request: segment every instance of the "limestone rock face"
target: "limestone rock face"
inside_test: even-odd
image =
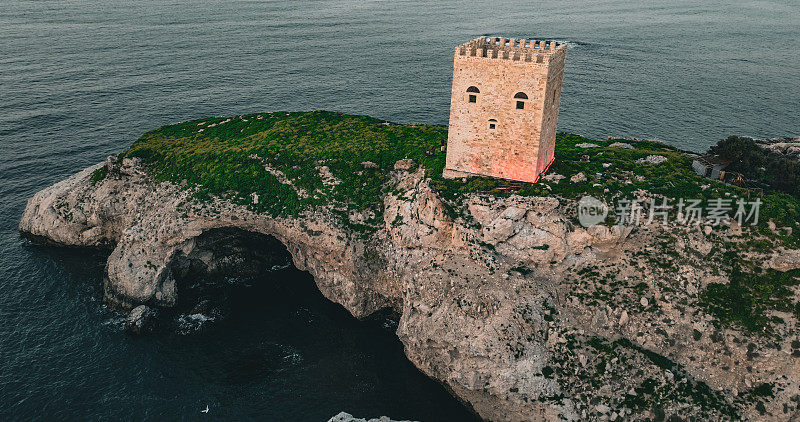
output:
[[[787,137],[782,138],[777,138],[765,140],[756,140],[757,145],[770,152],[783,155],[789,158],[792,158],[796,160],[800,160],[800,137],[791,138]]]
[[[320,291],[359,319],[389,308],[400,316],[397,333],[411,362],[447,388],[486,420],[508,421],[600,419],[615,415],[622,420],[653,419],[659,415],[715,419],[731,414],[754,420],[785,420],[797,411],[800,389],[800,342],[796,342],[796,322],[788,313],[779,315],[786,321],[778,348],[766,345],[736,330],[717,328],[697,305],[697,292],[710,283],[724,283],[726,279],[703,265],[702,251],[708,242],[701,231],[686,230],[671,251],[686,259],[673,270],[641,257],[665,238],[664,228],[577,227],[569,216],[575,205],[563,199],[511,196],[503,199],[475,193],[466,197],[456,217],[424,178],[424,170],[400,163],[392,173],[393,189],[384,198],[383,225],[367,239],[351,230],[323,207],[298,216],[270,217],[224,201],[198,203],[188,191],[172,184],[154,182],[140,162],[129,159],[105,164],[109,176],[92,183],[93,166],[36,194],[29,202],[19,225],[21,232],[35,239],[66,245],[115,248],[108,259],[104,289],[107,302],[143,315],[148,308],[171,307],[177,302],[183,277],[193,271],[219,272],[258,271],[281,260],[281,253],[253,252],[259,249],[285,251],[296,267],[311,273]],[[772,268],[797,268],[800,256],[783,254],[773,259]],[[771,385],[774,397],[746,398],[760,385]],[[672,397],[653,405],[643,386]],[[687,390],[703,392],[702,403],[674,393]],[[218,248],[218,239],[232,242]],[[615,294],[609,286],[623,286]]]
[[[775,251],[772,257],[768,263],[771,268],[781,271],[788,271],[800,268],[800,250],[792,250],[780,249]]]

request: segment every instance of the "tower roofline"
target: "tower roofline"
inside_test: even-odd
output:
[[[554,41],[548,41],[532,40],[497,37],[478,37],[456,47],[455,51],[457,55],[491,59],[506,59],[530,62],[535,61],[537,56],[549,57],[566,51],[567,44]]]

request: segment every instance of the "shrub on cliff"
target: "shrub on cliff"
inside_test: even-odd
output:
[[[731,136],[711,147],[708,153],[717,154],[732,161],[727,170],[740,172],[748,179],[761,181],[783,192],[800,197],[800,164],[797,160],[771,152],[761,147],[751,138]]]

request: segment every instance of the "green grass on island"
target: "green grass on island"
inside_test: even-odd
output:
[[[628,198],[633,191],[644,190],[674,198],[696,198],[735,197],[745,195],[743,189],[700,177],[691,168],[691,157],[672,146],[654,141],[617,139],[593,140],[570,134],[558,134],[555,152],[556,160],[548,173],[564,175],[567,179],[558,182],[520,183],[485,177],[473,177],[466,181],[445,179],[441,176],[445,161],[446,127],[433,125],[400,125],[365,116],[354,116],[330,111],[261,113],[225,118],[202,119],[162,127],[146,133],[121,155],[143,158],[158,179],[179,183],[184,181],[196,189],[198,198],[216,196],[249,205],[253,210],[274,215],[294,215],[316,206],[332,204],[339,210],[372,211],[374,217],[364,225],[378,224],[381,213],[383,194],[393,188],[385,184],[396,160],[408,158],[423,166],[434,187],[458,215],[459,199],[470,192],[484,192],[498,196],[555,196],[570,198],[591,195],[611,201],[615,198]],[[800,200],[789,195],[768,190],[761,208],[761,222],[772,219],[780,226],[795,226],[800,216]],[[325,165],[340,182],[333,186],[324,184],[319,169]],[[669,160],[659,164],[640,164],[635,161],[649,155],[661,155]],[[292,184],[283,183],[265,167],[265,163],[285,174]],[[586,182],[571,183],[568,178],[580,172],[587,176]],[[609,147],[614,141],[630,144],[634,149]],[[576,144],[592,143],[600,147],[583,149]],[[374,162],[378,168],[364,168],[363,162]],[[589,162],[580,161],[581,155],[589,155]],[[253,203],[254,192],[260,199],[258,204]]]
[[[412,158],[416,166],[422,166],[453,217],[471,224],[462,200],[466,194],[481,192],[491,195],[553,196],[570,199],[592,194],[612,205],[616,199],[633,197],[633,192],[643,190],[675,199],[741,198],[747,193],[744,189],[698,176],[691,168],[692,156],[669,145],[654,141],[617,139],[593,140],[570,134],[558,134],[556,142],[556,160],[548,173],[566,176],[559,182],[521,183],[483,177],[451,180],[441,177],[445,162],[446,127],[433,125],[400,125],[369,117],[321,111],[260,113],[226,118],[209,118],[161,127],[146,133],[120,156],[142,158],[157,179],[183,184],[202,201],[217,196],[249,207],[254,211],[275,216],[292,216],[321,206],[330,208],[343,224],[367,237],[383,224],[383,196],[396,190],[388,182],[396,160]],[[741,260],[740,253],[759,249],[763,252],[781,244],[792,247],[800,246],[800,201],[797,197],[767,189],[763,195],[759,223],[756,233],[771,240],[721,244],[707,257],[709,264],[734,275],[730,284],[713,284],[697,298],[719,322],[736,325],[754,332],[768,332],[771,321],[767,315],[771,310],[788,311],[800,316],[800,305],[790,300],[788,286],[798,284],[795,275],[781,276]],[[636,162],[650,155],[666,156],[666,161],[656,164]],[[766,226],[769,221],[792,230],[783,234],[775,233]],[[579,173],[586,175],[586,181],[573,183],[568,178]],[[101,168],[92,176],[95,183],[106,176]],[[622,142],[634,148],[610,147],[614,142]],[[657,263],[664,268],[679,264],[668,261]],[[598,146],[586,148],[577,145],[589,142]],[[582,155],[588,155],[588,162],[580,160]]]

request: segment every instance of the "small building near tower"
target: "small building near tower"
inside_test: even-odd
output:
[[[553,162],[558,112],[567,46],[562,43],[531,40],[519,40],[494,37],[481,37],[455,47],[451,103],[446,162],[444,176],[450,178],[481,175],[535,183]]]
[[[697,174],[712,179],[720,179],[720,172],[726,168],[731,162],[731,160],[726,159],[718,155],[710,154],[709,154],[693,159],[692,167]]]

